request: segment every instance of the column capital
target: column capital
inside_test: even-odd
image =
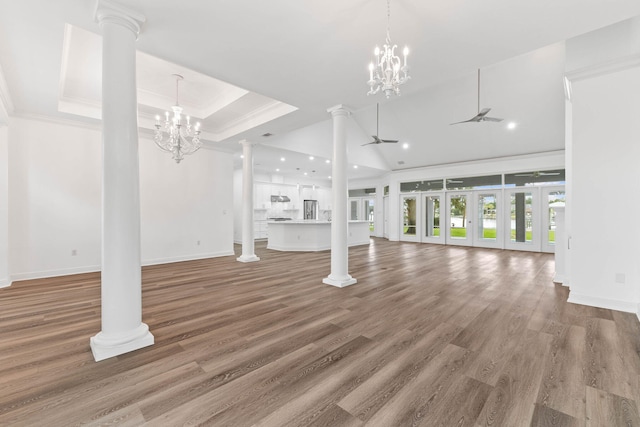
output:
[[[131,30],[137,37],[140,32],[142,24],[147,20],[144,15],[132,9],[110,0],[97,0],[95,9],[94,18],[101,26],[106,22],[118,24]]]
[[[254,146],[259,144],[259,143],[247,140],[248,139],[244,139],[237,142],[243,146],[243,147],[246,146],[250,146],[248,147]]]
[[[351,110],[343,104],[339,104],[334,106],[327,109],[327,112],[331,113],[332,116],[343,115],[349,116],[351,114]]]

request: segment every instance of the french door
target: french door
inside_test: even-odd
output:
[[[565,190],[564,186],[552,186],[541,188],[541,205],[542,209],[541,228],[541,251],[543,252],[554,253],[556,240],[555,235],[556,226],[555,221],[555,211],[554,207],[559,206],[564,206],[565,202]]]
[[[528,251],[541,251],[540,211],[539,187],[522,187],[520,188],[512,188],[504,190],[505,205],[505,219],[504,223],[505,235],[505,249]]]
[[[383,237],[388,239],[389,237],[388,219],[389,215],[389,196],[384,196],[383,199]]]
[[[532,186],[501,189],[482,189],[453,191],[401,194],[400,240],[418,242],[530,251],[555,252],[555,215],[554,206],[564,205],[565,197],[565,186]]]
[[[446,244],[494,248],[502,248],[501,227],[499,221],[501,210],[500,200],[501,190],[477,190],[473,191],[454,191],[447,194]]]
[[[400,215],[400,240],[405,241],[420,242],[419,221],[418,223],[420,204],[420,193],[412,193],[410,194],[405,194],[401,195],[401,202],[400,206],[401,210]]]
[[[472,192],[451,191],[446,194],[446,219],[445,223],[446,241],[447,244],[469,246],[473,246],[473,220],[469,218],[470,209],[472,202]]]
[[[442,203],[444,197],[444,193],[422,193],[421,198],[421,209],[417,210],[421,220],[421,241],[425,243],[430,243],[445,244],[445,235],[442,227],[444,223],[444,211]]]
[[[502,210],[500,202],[501,190],[478,190],[473,192],[473,198],[472,215],[474,218],[471,224],[473,227],[473,245],[478,247],[499,248],[503,248],[502,233],[502,226],[499,227]]]

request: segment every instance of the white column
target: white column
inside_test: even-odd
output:
[[[332,201],[333,205],[331,231],[331,272],[327,278],[323,279],[323,283],[338,287],[344,287],[354,284],[358,281],[348,274],[348,211],[347,207],[348,195],[346,129],[349,112],[344,106],[338,105],[329,109],[333,119],[333,153],[332,176]]]
[[[101,296],[102,320],[101,332],[91,338],[90,343],[95,360],[99,361],[154,344],[154,338],[146,324],[142,323],[140,231],[139,169],[136,82],[136,60],[135,41],[145,17],[110,1],[98,0],[95,17],[103,31],[102,84],[102,111],[103,131],[102,152],[103,160],[102,273]]]
[[[255,255],[254,240],[254,222],[253,213],[254,209],[253,202],[253,164],[252,149],[255,143],[245,140],[239,142],[243,147],[243,178],[242,223],[242,255],[236,260],[244,263],[258,261],[261,259]]]

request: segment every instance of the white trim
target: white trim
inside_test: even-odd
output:
[[[569,83],[621,71],[631,68],[640,66],[640,54],[635,54],[620,58],[617,58],[597,64],[592,65],[565,73],[565,78],[569,80]]]
[[[3,280],[0,280],[0,288],[6,288],[11,286],[12,282],[11,280],[7,279]]]
[[[638,318],[639,321],[640,319],[640,303],[638,303],[638,305],[636,315]]]
[[[155,259],[142,261],[142,266],[146,266],[179,262],[197,260],[201,259],[214,258],[226,256],[235,256],[234,251],[221,251],[219,252],[198,254],[196,255],[189,255]]]
[[[640,308],[639,304],[635,302],[624,301],[605,298],[576,293],[576,292],[571,291],[567,302],[583,305],[620,311],[624,312],[637,313]]]
[[[102,268],[98,265],[93,266],[75,267],[61,269],[32,272],[12,274],[10,279],[13,281],[29,280],[36,279],[62,276],[95,272],[99,272]]]
[[[59,125],[70,126],[98,131],[102,131],[102,122],[93,119],[79,120],[37,114],[27,113],[19,113],[12,116],[17,119],[36,121]]]
[[[68,268],[53,270],[12,274],[10,279],[5,286],[5,281],[0,281],[0,288],[10,286],[13,281],[29,280],[87,273],[100,272],[102,267],[99,265],[89,266]],[[200,254],[191,256],[181,256],[148,260],[142,260],[142,266],[146,266],[187,261],[236,255],[233,251],[222,251],[220,252]]]

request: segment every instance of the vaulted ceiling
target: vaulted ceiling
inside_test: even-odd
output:
[[[123,0],[119,2],[145,14],[146,20],[138,41],[138,78],[141,127],[151,129],[155,115],[175,104],[174,72],[185,75],[179,97],[187,113],[202,121],[206,143],[239,152],[238,140],[246,138],[262,143],[255,160],[265,172],[274,171],[287,152],[301,164],[310,154],[326,160],[331,156],[331,123],[326,109],[342,103],[353,111],[348,130],[350,163],[362,166],[349,172],[351,177],[371,176],[391,170],[477,159],[555,150],[564,148],[564,123],[562,77],[564,70],[564,40],[639,15],[640,3],[636,0],[542,0],[534,2],[452,0],[445,2],[409,0],[391,0],[391,41],[410,48],[411,81],[402,87],[402,97],[367,96],[367,68],[374,46],[383,44],[386,31],[387,7],[385,0],[227,1]],[[83,0],[0,0],[0,97],[10,115],[55,118],[98,122],[100,93],[100,30],[93,20],[95,2]],[[481,72],[480,106],[492,108],[490,115],[506,119],[502,122],[449,125],[477,114],[478,68]],[[376,129],[376,102],[380,102],[380,137],[400,140],[399,144],[367,145]],[[301,173],[291,163],[280,173]],[[513,121],[515,129],[505,127]]]

